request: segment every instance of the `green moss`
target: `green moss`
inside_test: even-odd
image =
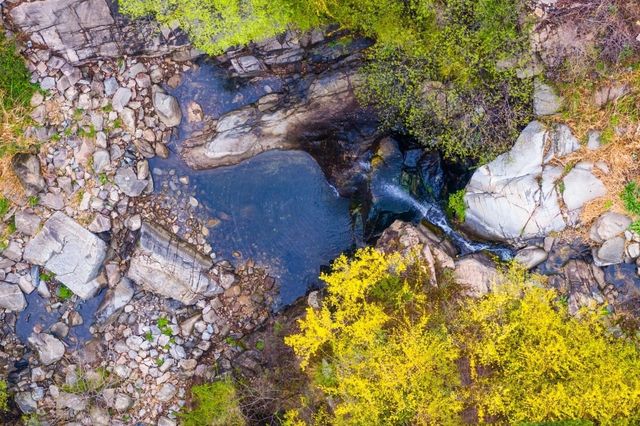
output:
[[[465,191],[466,190],[462,189],[453,193],[449,197],[447,207],[447,211],[450,217],[460,222],[464,222],[466,217],[466,205],[464,199]]]
[[[184,426],[242,426],[247,423],[241,412],[240,407],[240,402],[233,382],[229,379],[225,379],[192,387],[191,392],[193,403],[193,408],[189,411],[179,414]]]

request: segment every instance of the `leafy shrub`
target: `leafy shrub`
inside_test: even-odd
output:
[[[464,341],[472,367],[472,401],[482,414],[508,419],[511,424],[527,421],[591,420],[603,424],[640,421],[640,377],[636,374],[640,367],[640,352],[636,343],[609,335],[599,314],[582,312],[579,318],[571,317],[565,304],[560,301],[556,292],[522,280],[512,273],[509,284],[499,287],[484,299],[471,303],[463,317],[466,322]]]
[[[179,414],[184,426],[244,426],[246,422],[241,412],[239,402],[233,382],[229,379],[226,379],[191,387],[191,392],[194,408],[189,411]]]
[[[447,209],[450,216],[460,222],[464,222],[466,215],[466,207],[464,199],[465,192],[464,188],[451,194],[449,197],[447,205]]]
[[[444,311],[435,303],[420,263],[411,258],[364,249],[357,252],[352,262],[343,257],[337,259],[330,274],[321,276],[327,285],[327,295],[320,310],[309,309],[300,323],[300,332],[286,338],[317,387],[333,401],[333,418],[328,424],[461,424],[463,411],[479,413],[477,421],[502,424],[632,424],[640,420],[640,351],[636,342],[612,336],[599,314],[582,311],[578,317],[571,317],[555,290],[544,289],[541,278],[530,276],[515,266],[505,273],[493,292],[481,299],[459,299]],[[289,413],[290,424],[298,424],[295,413]],[[469,384],[463,384],[459,377],[469,377]],[[447,285],[441,279],[438,286]]]
[[[441,149],[449,158],[468,156],[478,159],[489,159],[509,147],[521,129],[531,118],[532,83],[517,79],[513,69],[526,46],[524,32],[519,20],[521,0],[311,0],[190,0],[178,2],[166,2],[162,0],[120,0],[121,10],[135,17],[151,15],[161,22],[170,25],[176,22],[189,33],[197,46],[210,54],[219,54],[229,47],[261,40],[293,27],[305,30],[324,23],[335,22],[343,28],[374,38],[377,42],[370,55],[370,64],[365,70],[365,81],[359,93],[360,100],[376,107],[387,127],[408,133],[430,148]]]
[[[18,54],[14,43],[5,37],[4,32],[0,31],[0,156],[14,153],[26,147],[28,142],[23,135],[24,129],[31,123],[28,113],[29,102],[38,87],[30,82],[30,76],[23,58]]]
[[[58,288],[57,289],[57,295],[63,302],[72,298],[74,294],[70,289],[63,284],[60,284]]]
[[[351,263],[343,256],[335,261],[332,273],[321,277],[326,284],[328,293],[320,311],[308,310],[305,319],[300,322],[301,333],[286,337],[287,342],[301,358],[303,368],[310,368],[318,386],[324,393],[335,399],[335,424],[409,424],[413,423],[446,424],[456,417],[462,408],[460,396],[456,391],[461,383],[454,362],[460,355],[445,327],[433,323],[425,311],[426,300],[419,287],[413,287],[418,281],[398,280],[394,274],[406,272],[407,266],[399,256],[382,254],[372,249],[365,249],[358,252]]]
[[[320,22],[313,10],[312,3],[301,0],[184,0],[177,2],[167,2],[159,0],[120,0],[120,7],[123,12],[135,18],[151,16],[155,17],[159,22],[170,26],[177,22],[181,28],[188,32],[196,45],[209,54],[216,55],[230,47],[264,39],[284,32],[291,23],[295,23],[299,28],[308,29]]]

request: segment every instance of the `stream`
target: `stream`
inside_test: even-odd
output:
[[[268,151],[234,166],[198,171],[190,169],[176,154],[178,145],[200,126],[183,120],[170,144],[172,155],[166,160],[155,158],[150,162],[157,191],[165,191],[168,187],[176,189],[176,177],[188,177],[189,192],[198,200],[198,208],[210,230],[207,239],[217,257],[236,264],[252,259],[256,264],[267,268],[278,281],[280,288],[279,306],[290,304],[318,284],[318,273],[340,254],[372,242],[394,220],[418,221],[425,220],[443,231],[463,254],[489,249],[502,258],[510,258],[511,252],[506,249],[469,241],[451,227],[441,205],[445,182],[442,163],[438,155],[418,149],[401,149],[394,140],[383,149],[387,154],[381,159],[372,155],[359,159],[357,179],[366,183],[346,199],[329,183],[325,174],[314,158],[304,151]],[[201,62],[200,67],[186,75],[179,87],[166,90],[177,98],[184,113],[192,100],[200,103],[206,116],[217,118],[225,113],[251,103],[275,88],[280,91],[282,82],[277,78],[258,78],[245,82],[227,77],[227,72],[208,62]]]

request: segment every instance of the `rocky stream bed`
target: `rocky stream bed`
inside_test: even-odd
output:
[[[13,199],[16,230],[0,257],[0,368],[16,401],[4,424],[14,424],[21,414],[38,414],[43,424],[90,425],[176,425],[176,413],[186,404],[189,385],[238,368],[257,369],[262,361],[260,352],[229,344],[249,335],[282,310],[317,287],[317,275],[339,254],[377,241],[380,248],[421,246],[432,267],[450,269],[474,296],[488,292],[497,275],[494,257],[515,258],[531,269],[550,276],[550,283],[568,295],[570,310],[608,300],[612,309],[635,311],[640,292],[636,261],[640,255],[640,236],[627,229],[632,219],[618,213],[606,213],[590,227],[589,240],[564,238],[558,232],[579,226],[582,206],[607,191],[599,177],[611,167],[603,162],[582,162],[565,171],[556,161],[582,149],[599,149],[598,134],[583,148],[567,125],[550,126],[534,120],[524,130],[510,151],[476,170],[464,171],[400,136],[381,133],[375,116],[356,102],[357,69],[369,40],[350,37],[339,43],[341,32],[292,33],[214,58],[203,58],[179,31],[125,20],[107,0],[0,1],[4,23],[25,41],[24,53],[34,80],[47,92],[32,97],[34,126],[29,131],[42,148],[15,157],[12,165],[25,191]],[[454,230],[442,208],[444,194],[465,187],[466,221]],[[539,118],[555,112],[560,101],[548,86],[537,84],[534,108]],[[72,293],[62,298],[61,284]]]

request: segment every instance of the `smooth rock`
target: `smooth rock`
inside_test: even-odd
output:
[[[121,167],[116,173],[114,180],[116,184],[127,196],[134,197],[140,196],[149,183],[145,180],[139,180],[136,174],[131,167]]]
[[[64,392],[60,392],[59,396],[56,399],[56,407],[59,409],[70,409],[74,411],[82,411],[86,409],[87,405],[87,400],[84,396],[76,394]]]
[[[114,111],[118,112],[122,112],[124,108],[129,102],[132,96],[132,92],[131,89],[124,87],[119,87],[114,94],[112,101],[112,107]]]
[[[108,290],[103,300],[96,313],[99,322],[106,322],[111,316],[129,303],[133,297],[135,292],[133,285],[129,279],[122,277],[118,284],[113,288]]]
[[[35,234],[38,230],[40,226],[41,222],[40,217],[34,214],[23,211],[17,211],[14,217],[16,229],[17,231],[30,236]]]
[[[563,179],[564,185],[563,200],[568,210],[573,211],[582,208],[586,203],[602,196],[606,195],[606,188],[602,182],[588,170],[575,166]]]
[[[494,263],[489,258],[482,254],[474,254],[463,257],[455,262],[454,277],[457,283],[464,287],[466,294],[472,297],[480,297],[488,293],[499,278],[499,275]]]
[[[200,254],[190,245],[176,236],[156,225],[144,223],[141,229],[138,245],[132,256],[127,276],[148,291],[178,300],[185,304],[192,304],[205,296],[209,297],[222,292],[222,288],[215,282],[208,277],[208,272],[213,265],[211,259]]]
[[[158,86],[154,86],[152,98],[154,107],[161,121],[168,127],[174,127],[180,124],[182,117],[182,113],[179,105],[176,99],[172,96],[167,94]]]
[[[590,238],[594,241],[600,243],[622,234],[628,229],[632,222],[632,219],[625,215],[613,212],[607,212],[603,214],[595,221],[590,229]]]
[[[41,174],[40,166],[40,162],[37,156],[35,155],[23,153],[17,153],[12,159],[12,167],[16,175],[24,188],[27,195],[31,196],[45,190],[46,184],[44,179]]]
[[[45,223],[42,229],[27,245],[24,251],[24,259],[30,263],[42,266],[56,275],[56,279],[63,283],[72,291],[83,299],[91,298],[98,290],[100,286],[96,279],[106,255],[107,247],[105,243],[95,235],[61,212],[55,212]]]
[[[514,259],[522,265],[527,269],[532,269],[546,260],[549,254],[543,249],[535,247],[529,247],[518,251]]]
[[[34,400],[30,391],[24,391],[22,392],[17,392],[14,397],[14,400],[18,406],[21,412],[25,414],[35,413],[37,409],[37,404],[35,400]]]
[[[174,385],[173,385],[169,383],[165,383],[160,389],[155,396],[157,400],[161,401],[162,402],[167,402],[172,399],[175,395],[177,391],[177,390]]]
[[[533,104],[534,114],[541,116],[556,114],[562,107],[563,102],[561,97],[558,96],[554,88],[536,79],[534,83],[534,97]]]
[[[49,365],[61,360],[65,353],[65,347],[63,343],[52,335],[44,333],[33,333],[28,339],[29,343],[34,346],[38,354],[40,361],[45,365]]]
[[[595,266],[604,266],[622,263],[624,259],[625,247],[625,238],[618,236],[610,239],[604,242],[600,248],[595,249],[593,254]]]
[[[510,151],[499,156],[488,164],[478,168],[467,185],[464,200],[467,207],[464,227],[472,233],[489,240],[510,241],[544,236],[554,231],[562,231],[566,226],[560,208],[555,182],[562,174],[562,169],[555,167],[546,167],[543,172],[543,164],[548,131],[541,123],[534,121],[525,128]]]
[[[25,309],[26,305],[26,300],[23,293],[21,289],[18,285],[0,282],[0,308],[10,311],[15,312],[19,312]]]

